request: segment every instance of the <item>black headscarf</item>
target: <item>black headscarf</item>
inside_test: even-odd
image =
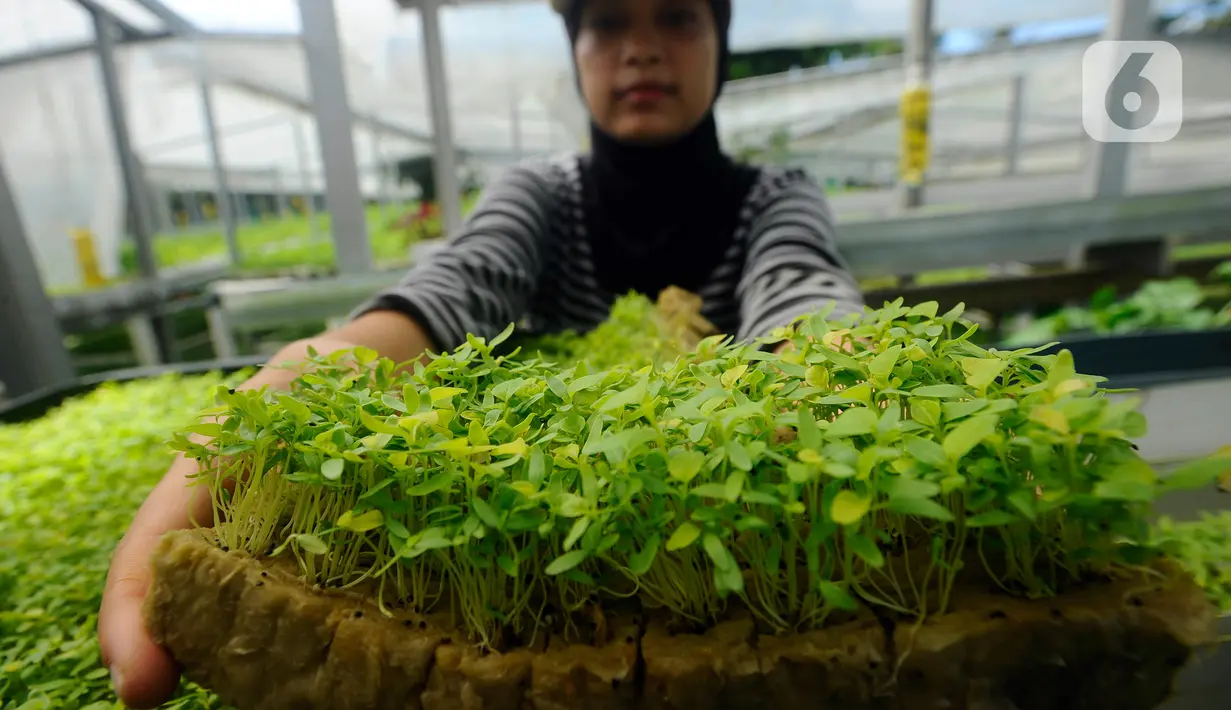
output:
[[[637,145],[619,141],[590,121],[591,155],[582,165],[587,231],[598,281],[607,290],[619,294],[634,290],[653,298],[665,287],[673,285],[697,292],[720,262],[733,239],[743,201],[756,178],[757,170],[740,165],[722,152],[712,106],[700,123],[685,135],[667,144]],[[719,35],[718,82],[715,99],[721,92],[729,67],[728,34],[731,16],[730,0],[709,0]],[[584,0],[576,0],[564,14],[570,40],[576,43]]]

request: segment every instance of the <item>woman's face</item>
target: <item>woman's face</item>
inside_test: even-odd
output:
[[[607,133],[621,140],[643,143],[667,142],[692,130],[708,112],[717,86],[718,42],[717,28],[707,0],[589,0],[582,14],[575,49],[582,92],[595,122]]]

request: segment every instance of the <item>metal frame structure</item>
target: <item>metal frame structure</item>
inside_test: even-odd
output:
[[[431,121],[434,162],[434,174],[437,191],[441,201],[443,223],[446,233],[451,233],[460,228],[462,223],[461,213],[460,184],[457,167],[457,152],[454,144],[451,106],[449,98],[439,17],[440,6],[462,4],[455,0],[394,0],[401,8],[418,10],[421,18]],[[468,0],[473,3],[484,0]]]
[[[299,39],[305,45],[312,98],[311,106],[297,106],[310,111],[316,120],[326,176],[327,199],[334,214],[333,235],[342,272],[359,273],[371,268],[362,198],[360,194],[351,127],[356,120],[378,120],[353,115],[347,100],[332,0],[300,0],[304,31]],[[73,0],[91,16],[95,30],[95,40],[0,58],[0,70],[22,64],[90,52],[97,53],[106,104],[125,188],[129,218],[137,248],[142,282],[131,286],[138,291],[159,292],[161,279],[153,251],[153,223],[149,192],[131,144],[115,53],[121,45],[171,39],[202,40],[208,35],[159,0],[135,0],[164,26],[159,31],[145,31],[115,15],[95,0]],[[24,230],[7,226],[21,224],[17,207],[4,184],[4,200],[0,200],[0,223],[5,224],[7,239],[0,241],[0,263],[22,271],[23,278],[5,278],[3,315],[6,327],[22,331],[25,321],[56,323],[54,308],[38,306],[49,302],[25,241]],[[0,361],[0,380],[12,379],[24,389],[53,385],[66,374],[56,363],[71,363],[62,339],[39,330],[19,339],[29,343],[29,360],[46,366],[29,367],[23,362]],[[217,201],[232,262],[238,258],[237,227],[214,113],[210,79],[202,62],[198,72],[206,134],[212,159]],[[169,320],[156,307],[146,313],[129,316],[130,331],[143,355],[143,365],[177,358]],[[396,127],[388,126],[389,133],[402,133]]]
[[[13,398],[70,380],[74,372],[51,302],[44,291],[17,207],[2,166],[0,166],[0,331],[4,331],[6,346],[0,349],[0,399]]]

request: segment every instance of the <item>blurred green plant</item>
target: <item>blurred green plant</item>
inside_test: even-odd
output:
[[[1231,326],[1231,302],[1223,305],[1227,287],[1231,285],[1231,262],[1224,262],[1214,269],[1207,285],[1188,277],[1148,281],[1126,298],[1118,300],[1115,288],[1110,286],[1101,289],[1092,297],[1088,307],[1065,307],[1049,315],[1035,319],[1026,326],[1009,333],[1003,341],[1008,347],[1047,342],[1065,334],[1086,333],[1101,335],[1137,333],[1152,330],[1199,330]],[[1211,302],[1222,306],[1212,307]]]
[[[110,556],[138,506],[169,465],[173,452],[165,445],[170,432],[191,422],[218,386],[237,379],[214,374],[194,377],[171,376],[119,385],[107,384],[29,423],[0,426],[0,710],[98,710],[120,708],[112,692],[107,671],[101,664],[96,639],[97,613]],[[183,710],[213,710],[222,707],[216,698],[186,684],[177,699],[165,707]]]
[[[317,238],[312,238],[313,230],[308,218],[304,216],[281,218],[273,216],[259,222],[239,224],[236,230],[242,259],[237,270],[244,274],[261,274],[295,269],[302,270],[329,271],[336,265],[330,213],[324,212],[316,214]],[[411,225],[410,218],[416,208],[408,208],[388,220],[384,209],[376,204],[365,208],[374,263],[383,266],[397,266],[409,263],[409,248],[420,239],[423,232],[432,235],[441,233],[441,222],[436,216]],[[156,257],[161,268],[183,267],[209,260],[226,259],[227,253],[225,238],[217,226],[197,232],[156,235],[154,244]],[[130,276],[138,272],[135,244],[125,239],[120,248],[121,275]],[[470,195],[463,200],[463,210],[468,213],[474,206],[477,197]]]

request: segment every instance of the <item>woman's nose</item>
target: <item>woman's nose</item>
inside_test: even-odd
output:
[[[659,33],[652,29],[633,29],[625,36],[623,51],[625,63],[640,65],[648,65],[657,64],[662,61],[662,39]]]

